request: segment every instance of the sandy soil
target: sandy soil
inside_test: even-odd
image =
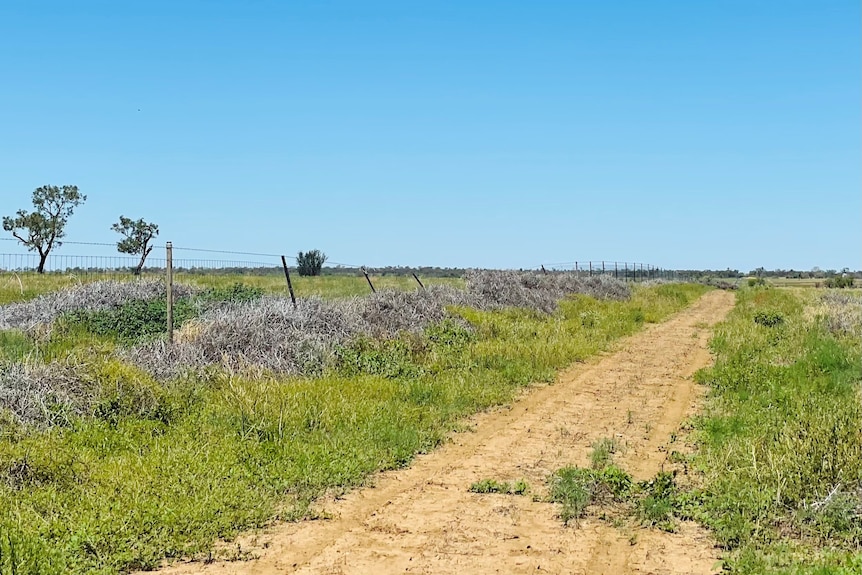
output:
[[[623,447],[614,460],[638,479],[647,479],[667,466],[667,452],[680,447],[668,444],[682,422],[695,410],[702,393],[690,376],[711,361],[707,346],[709,326],[722,319],[735,303],[732,294],[715,290],[665,322],[620,341],[611,352],[562,372],[554,384],[532,388],[511,406],[476,416],[471,431],[456,434],[450,443],[430,454],[418,457],[410,468],[378,475],[373,486],[358,490],[339,500],[325,500],[319,505],[331,519],[278,525],[265,532],[248,535],[232,545],[254,560],[175,564],[163,571],[172,574],[373,574],[396,573],[451,574],[459,573],[674,574],[710,574],[719,571],[718,554],[707,534],[695,525],[684,524],[673,534],[638,527],[629,522],[619,527],[594,516],[581,521],[579,526],[563,527],[556,506],[528,497],[469,493],[469,485],[482,479],[525,480],[540,494],[551,471],[570,464],[588,466],[592,441],[604,437],[615,437]]]

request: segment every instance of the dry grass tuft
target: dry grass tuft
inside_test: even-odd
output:
[[[829,291],[817,297],[817,303],[807,310],[807,315],[817,318],[824,322],[828,330],[835,334],[862,337],[862,294],[851,292],[841,292]]]

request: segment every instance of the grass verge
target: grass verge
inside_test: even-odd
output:
[[[692,514],[711,528],[726,551],[726,568],[733,573],[772,573],[834,575],[862,572],[862,413],[859,394],[862,377],[862,345],[857,337],[832,328],[828,317],[817,317],[805,311],[816,308],[816,295],[810,292],[756,288],[739,292],[737,306],[726,322],[718,326],[711,345],[716,355],[715,366],[700,373],[698,378],[713,389],[704,414],[696,423],[700,449],[693,461],[705,481]]]

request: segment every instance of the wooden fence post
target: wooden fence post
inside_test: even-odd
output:
[[[419,285],[424,291],[425,287],[415,272],[412,272],[412,275]]]

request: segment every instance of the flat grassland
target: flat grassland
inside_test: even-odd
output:
[[[32,298],[42,294],[89,282],[107,279],[119,281],[130,281],[137,278],[131,274],[115,273],[78,275],[62,273],[47,273],[42,275],[31,272],[18,273],[0,272],[0,305]],[[339,275],[303,277],[293,273],[291,280],[297,297],[319,296],[332,298],[364,295],[371,292],[364,276],[343,276]],[[174,282],[206,288],[228,287],[236,283],[261,289],[268,293],[287,294],[286,280],[283,275],[198,274],[179,271],[174,276]],[[411,276],[371,276],[375,289],[412,290],[419,286]],[[464,281],[460,278],[420,278],[424,285],[447,285],[463,287]],[[164,274],[145,274],[138,279],[164,281]]]

